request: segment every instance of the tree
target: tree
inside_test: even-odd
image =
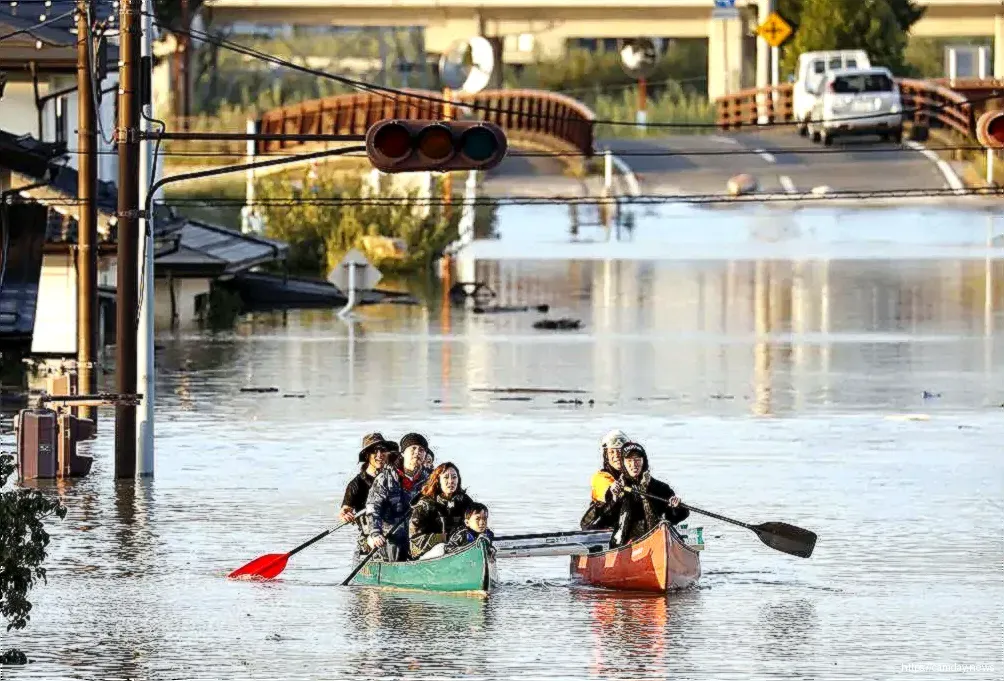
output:
[[[49,516],[65,517],[67,510],[58,500],[51,499],[36,490],[21,488],[7,489],[7,482],[16,469],[13,459],[10,455],[0,455],[0,491],[0,517],[0,614],[7,622],[7,631],[25,628],[30,620],[31,605],[27,595],[39,580],[45,582],[46,570],[42,565],[46,557],[50,538],[43,523]],[[9,651],[0,657],[0,661],[24,661],[24,655],[16,651]]]
[[[895,74],[903,73],[905,66],[904,53],[907,42],[907,32],[902,23],[916,21],[921,11],[905,0],[890,1],[886,0],[788,0],[789,4],[799,3],[801,7],[795,36],[785,51],[782,68],[787,73],[794,73],[799,54],[810,51],[848,49],[864,49],[873,64],[887,67]]]

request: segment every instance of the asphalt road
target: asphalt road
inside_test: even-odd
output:
[[[597,146],[610,148],[636,172],[643,194],[716,193],[724,191],[729,177],[746,172],[758,178],[762,193],[802,193],[824,185],[836,191],[867,190],[941,189],[950,187],[938,166],[918,151],[905,146],[880,142],[875,138],[836,140],[831,148],[816,144],[792,132],[761,134],[709,135],[685,135],[654,138],[650,140],[626,139],[601,140]]]

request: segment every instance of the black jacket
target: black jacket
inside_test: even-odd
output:
[[[616,518],[615,531],[610,543],[612,548],[625,545],[643,536],[655,528],[658,523],[664,519],[674,526],[689,517],[689,509],[678,507],[670,507],[666,501],[660,501],[631,492],[626,493],[606,508],[606,513]],[[651,477],[650,472],[644,471],[639,480],[631,480],[625,476],[621,478],[625,486],[667,501],[676,494],[669,485]]]
[[[367,498],[375,477],[367,475],[365,464],[360,473],[355,476],[348,484],[343,497],[342,506],[349,506],[356,514],[365,508]]]
[[[464,526],[464,514],[472,500],[464,491],[458,490],[449,500],[439,495],[434,498],[424,497],[414,506],[409,523],[410,550],[413,558],[418,558],[436,544],[444,542],[458,530]]]

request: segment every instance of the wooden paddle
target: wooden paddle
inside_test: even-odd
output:
[[[290,551],[284,554],[267,554],[255,559],[230,573],[227,578],[249,577],[263,579],[271,579],[277,576],[285,569],[288,559],[293,555],[303,550],[346,525],[353,524],[355,520],[348,522],[344,522],[319,534]],[[356,517],[356,519],[363,517],[367,512],[361,511]]]
[[[694,512],[745,528],[754,531],[764,544],[778,551],[800,557],[807,558],[811,556],[818,536],[809,530],[781,522],[771,522],[753,525],[694,507],[680,502],[679,507],[688,509]],[[626,491],[668,504],[668,500],[645,493],[629,487],[625,487]]]
[[[379,546],[370,551],[341,584],[343,586],[348,586],[351,581],[355,576],[369,561],[379,549]],[[384,535],[385,539],[390,536],[410,518],[410,511]]]

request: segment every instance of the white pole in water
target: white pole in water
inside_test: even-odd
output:
[[[613,175],[613,168],[612,153],[610,149],[606,149],[604,153],[604,190],[606,195],[609,196],[612,189]]]
[[[142,292],[137,333],[137,381],[136,392],[143,395],[137,412],[136,447],[136,471],[140,477],[149,477],[154,475],[154,381],[155,377],[154,340],[154,244],[153,231],[156,224],[152,213],[139,221],[140,245],[138,270],[140,274],[139,288]],[[140,143],[139,164],[139,207],[146,207],[150,186],[155,179],[152,175],[154,169],[153,144],[144,138]],[[140,0],[141,13],[141,69],[148,70],[152,65],[152,41],[151,0]],[[152,92],[149,92],[150,101],[141,101],[142,114],[138,120],[141,132],[150,132],[151,126],[148,117],[152,117]],[[147,72],[139,77],[152,84],[151,74]]]
[[[347,264],[349,268],[348,287],[348,296],[346,306],[337,314],[344,319],[350,318],[351,312],[356,303],[356,273],[357,263],[352,262]]]

